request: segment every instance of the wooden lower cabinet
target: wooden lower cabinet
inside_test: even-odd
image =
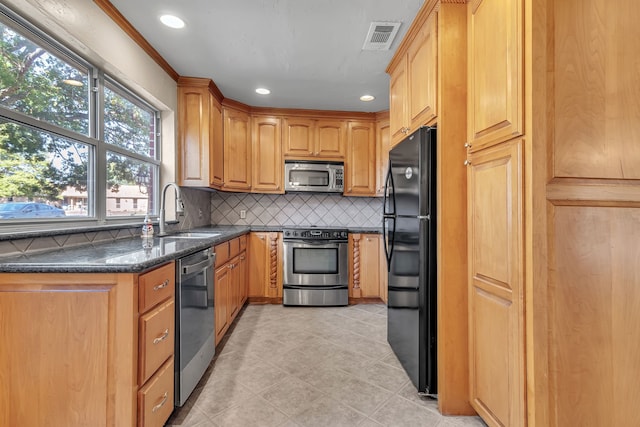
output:
[[[282,296],[282,259],[283,261],[282,233],[274,232],[251,232],[249,239],[249,246],[250,260],[248,268],[249,278],[248,295],[252,302],[281,302]]]
[[[349,297],[354,299],[365,298],[381,298],[381,270],[380,265],[384,260],[380,250],[383,249],[381,245],[382,235],[378,234],[349,233]]]
[[[523,141],[516,140],[473,153],[469,157],[470,163],[468,176],[469,284],[469,341],[470,395],[471,404],[481,417],[491,426],[526,426],[525,377],[525,361],[523,236]]]
[[[216,254],[216,267],[214,277],[214,295],[215,343],[218,344],[243,306],[247,299],[247,236],[244,235],[215,246],[214,250]]]
[[[155,411],[155,419],[139,423],[138,390],[144,393],[157,381],[163,382],[161,389],[173,392],[173,368],[168,376],[162,374],[172,359],[172,351],[144,384],[139,381],[139,337],[139,302],[143,293],[154,292],[139,284],[144,283],[153,288],[168,282],[157,290],[166,297],[147,304],[147,313],[173,309],[175,278],[174,262],[159,268],[163,274],[103,273],[0,273],[0,426],[18,426],[25,427],[49,425],[74,426],[163,426],[173,407],[173,397],[167,396],[166,404]],[[172,330],[160,341],[173,347]],[[147,394],[155,406],[162,402]],[[146,302],[155,300],[155,296],[147,295]],[[155,350],[151,349],[146,354],[152,355]],[[158,338],[164,336],[165,327]]]
[[[227,264],[225,264],[215,270],[214,287],[214,304],[215,338],[215,344],[217,345],[224,335],[229,326],[228,320],[230,316],[228,312],[229,308],[230,274]]]

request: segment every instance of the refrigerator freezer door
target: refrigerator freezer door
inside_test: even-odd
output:
[[[408,137],[390,151],[389,160],[393,189],[389,197],[395,201],[395,215],[400,216],[418,216],[425,217],[430,215],[435,188],[432,182],[435,178],[435,160],[436,128],[422,127]]]

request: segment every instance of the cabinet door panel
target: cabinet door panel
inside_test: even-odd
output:
[[[392,146],[403,140],[406,136],[405,128],[409,125],[407,117],[408,115],[407,106],[408,88],[407,65],[406,59],[401,61],[391,74],[390,79],[390,129]]]
[[[377,298],[381,296],[380,291],[380,270],[379,263],[381,262],[379,248],[380,250],[380,236],[373,234],[366,234],[354,233],[349,235],[349,252],[350,263],[349,267],[350,275],[350,297],[357,298]]]
[[[523,134],[523,77],[522,60],[523,52],[522,45],[523,35],[522,0],[479,0],[469,4],[469,38],[468,61],[469,80],[468,121],[469,140],[473,150],[508,140]]]
[[[114,373],[109,369],[115,364],[113,349],[117,347],[113,336],[116,308],[115,287],[66,288],[64,293],[59,285],[33,291],[0,289],[0,334],[3,344],[0,353],[0,426],[84,425],[91,426],[107,426],[107,419],[124,421],[114,413],[113,400],[115,389]]]
[[[386,182],[386,177],[388,166],[389,152],[391,147],[390,130],[390,124],[388,119],[379,121],[376,125],[376,150],[377,172],[377,185],[376,196],[383,196]]]
[[[427,123],[436,116],[437,89],[437,12],[433,12],[427,20],[411,45],[407,53],[409,103],[408,104],[408,117],[410,124],[410,132]]]
[[[367,122],[349,122],[348,127],[348,139],[347,146],[348,152],[347,161],[345,164],[345,186],[344,195],[350,195],[371,196],[375,195],[376,190],[375,159],[375,140],[374,127],[373,123]]]
[[[224,187],[228,189],[248,191],[251,189],[251,143],[250,120],[249,115],[244,112],[224,107]]]
[[[219,343],[228,327],[228,320],[229,316],[228,312],[229,302],[229,287],[230,279],[229,270],[226,264],[215,271],[214,295],[215,329],[216,334],[215,341],[216,345]]]
[[[553,115],[553,174],[557,177],[620,179],[640,179],[640,145],[637,140],[640,135],[638,75],[637,59],[640,55],[640,45],[629,40],[637,40],[640,35],[638,24],[640,17],[636,1],[630,0],[615,3],[615,8],[605,1],[594,0],[566,0],[551,3],[556,22],[553,28],[553,57],[548,60],[553,66],[554,91],[551,111]]]
[[[200,186],[207,187],[209,183],[209,137],[210,133],[209,112],[209,93],[207,87],[178,87],[179,111],[179,143],[178,147],[179,163],[179,172],[180,186]]]
[[[343,159],[345,154],[346,134],[346,126],[344,122],[338,121],[318,120],[316,124],[316,144],[315,153],[319,158],[332,159]]]
[[[251,257],[249,267],[249,275],[250,279],[248,296],[258,298],[266,296],[268,277],[268,245],[269,233],[265,232],[251,232],[249,240],[249,250]]]
[[[471,404],[489,425],[525,425],[524,311],[523,230],[523,200],[522,141],[515,141],[480,151],[470,156],[471,164],[468,177],[469,253],[470,290],[469,295],[470,374]]]
[[[211,186],[215,188],[221,188],[224,183],[224,144],[223,127],[224,129],[222,107],[214,97],[210,95],[210,108],[211,116],[210,121],[211,125],[210,134],[211,143],[210,152],[211,159],[210,160],[211,169],[210,174],[211,182]]]
[[[253,168],[252,191],[260,193],[284,193],[284,188],[282,184],[284,172],[282,151],[281,130],[280,118],[270,117],[253,117],[253,136],[252,140],[253,148]]]
[[[283,139],[283,151],[285,157],[298,158],[313,157],[315,148],[315,120],[309,119],[288,118],[284,120]]]

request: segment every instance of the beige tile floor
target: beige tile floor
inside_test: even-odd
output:
[[[284,307],[280,305],[249,305],[242,311],[218,347],[216,356],[196,389],[182,408],[175,410],[166,426],[213,427],[280,426],[284,427],[419,426],[449,427],[462,426],[486,426],[478,417],[445,417],[439,414],[436,401],[419,397],[413,385],[399,364],[386,340],[386,307],[381,304],[365,304],[345,307]]]

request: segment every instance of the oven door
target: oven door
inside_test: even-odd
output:
[[[284,285],[300,287],[321,287],[325,288],[336,287],[343,287],[348,285],[348,273],[347,268],[348,258],[348,244],[344,242],[310,241],[284,241]]]

